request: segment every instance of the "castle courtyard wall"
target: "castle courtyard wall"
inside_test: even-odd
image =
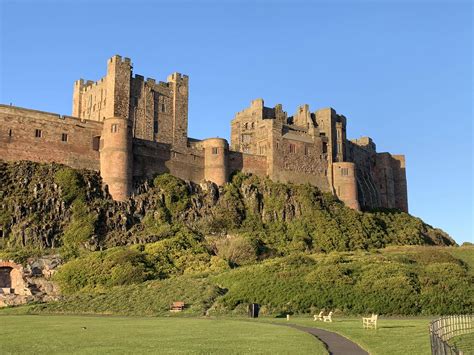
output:
[[[99,171],[99,153],[98,138],[101,134],[102,128],[102,123],[93,121],[84,121],[77,118],[39,111],[4,105],[0,105],[0,159],[8,161],[28,160],[38,162],[56,162],[80,169],[89,169]],[[67,135],[67,141],[63,141],[63,134]]]
[[[147,178],[151,178],[157,174],[168,173],[185,180],[190,180],[196,182],[201,182],[204,178],[204,161],[203,152],[199,150],[190,148],[184,152],[174,150],[170,144],[161,143],[137,139],[133,139],[133,176],[135,181],[139,181]]]

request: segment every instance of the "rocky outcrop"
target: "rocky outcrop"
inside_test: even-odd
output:
[[[87,212],[95,217],[88,220],[93,222],[92,231],[83,246],[90,251],[120,245],[153,242],[163,237],[163,226],[180,224],[204,234],[218,232],[224,235],[229,225],[238,230],[244,220],[254,219],[263,224],[276,223],[290,223],[298,219],[315,220],[308,212],[317,211],[325,224],[320,227],[326,234],[329,229],[347,223],[338,231],[342,234],[350,234],[350,228],[366,228],[360,217],[362,213],[348,210],[331,195],[321,193],[317,188],[306,185],[285,185],[262,179],[244,178],[220,188],[209,182],[198,184],[183,181],[170,176],[157,183],[146,181],[135,187],[135,194],[125,202],[113,201],[103,187],[99,174],[93,171],[79,170],[81,199]],[[18,162],[10,163],[0,162],[0,248],[17,248],[30,247],[44,249],[60,247],[63,243],[62,238],[73,221],[73,204],[65,198],[64,188],[55,183],[55,174],[66,167],[56,164],[40,164],[29,162]],[[447,234],[426,224],[418,218],[403,214],[403,218],[414,227],[409,232],[393,233],[397,226],[387,226],[391,218],[388,211],[386,216],[370,220],[379,233],[392,233],[395,237],[387,237],[383,243],[449,245],[456,244]],[[326,225],[328,220],[336,221],[334,227]],[[404,241],[413,237],[419,239],[415,242]],[[364,231],[364,239],[371,232]],[[357,222],[359,227],[353,227],[353,221]],[[76,222],[75,229],[82,224]]]

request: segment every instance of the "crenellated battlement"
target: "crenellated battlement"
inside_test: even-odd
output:
[[[176,82],[185,83],[187,84],[189,80],[189,77],[186,75],[182,74],[178,72],[174,72],[167,77],[167,81],[170,82]]]
[[[113,63],[123,63],[132,65],[131,60],[131,59],[127,57],[122,58],[120,55],[115,55],[108,59],[108,64]]]

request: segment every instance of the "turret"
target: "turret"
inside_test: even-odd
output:
[[[110,194],[114,200],[122,201],[127,199],[130,196],[132,188],[132,166],[133,158],[132,147],[131,124],[128,118],[129,112],[131,65],[130,59],[126,58],[123,59],[117,55],[108,60],[107,77],[106,79],[107,89],[105,116],[101,139],[100,158],[100,170],[104,183],[108,185]]]
[[[132,149],[131,126],[127,120],[117,117],[113,117],[104,119],[101,139],[100,158],[100,172],[104,183],[108,185],[109,192],[114,200],[120,201],[124,201],[130,196],[132,189]]]
[[[358,210],[360,210],[358,199],[357,184],[355,172],[355,164],[351,162],[337,162],[333,164],[333,186],[336,194],[338,198],[342,201],[349,207]]]
[[[203,141],[204,155],[204,180],[211,181],[220,186],[224,185],[228,179],[228,170],[227,166],[228,150],[228,144],[226,140],[221,138],[210,138]]]

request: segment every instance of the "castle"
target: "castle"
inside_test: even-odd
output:
[[[382,207],[408,211],[405,156],[377,153],[374,142],[368,137],[352,140],[346,139],[346,118],[330,107],[311,112],[307,104],[299,107],[293,116],[288,116],[281,106],[265,107],[262,99],[253,100],[249,107],[237,113],[232,121],[230,146],[224,138],[213,138],[198,140],[187,137],[189,82],[187,76],[175,72],[163,82],[133,74],[131,60],[117,55],[108,60],[106,76],[96,82],[79,80],[74,83],[72,117],[0,104],[0,159],[8,161],[27,160],[39,162],[57,162],[76,168],[84,168],[99,171],[113,198],[122,202],[132,194],[135,182],[166,172],[183,179],[198,182],[207,180],[223,186],[234,171],[241,171],[283,182],[309,183],[324,191],[333,193],[348,206],[355,209]]]

